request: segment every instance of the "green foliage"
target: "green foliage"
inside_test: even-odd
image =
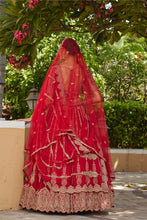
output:
[[[7,105],[12,107],[10,114],[10,115],[5,116],[8,118],[6,119],[13,119],[24,118],[26,113],[29,112],[28,106],[24,100],[28,95],[29,91],[29,87],[30,89],[33,85],[33,81],[32,74],[31,70],[21,70],[21,71],[14,69],[8,64],[6,68],[6,73],[5,80],[6,84],[3,102]]]
[[[105,100],[116,100],[120,101],[133,100],[141,101],[145,103],[146,101],[146,86],[147,64],[147,57],[146,46],[145,41],[140,40],[134,36],[127,35],[123,37],[118,42],[113,45],[106,43],[103,46],[99,47],[98,58],[99,69],[99,73],[104,77],[105,81]]]
[[[33,8],[29,8],[28,4],[31,0],[4,0],[6,6],[2,8],[3,13],[0,16],[0,51],[4,53],[6,48],[8,48],[11,54],[20,57],[27,57],[34,63],[36,56],[37,56],[36,49],[37,44],[46,36],[50,37],[52,33],[58,33],[62,31],[69,32],[82,33],[91,32],[97,44],[101,44],[104,42],[108,41],[112,44],[120,39],[122,35],[124,35],[129,32],[134,33],[138,36],[147,38],[146,24],[147,26],[146,17],[146,10],[147,4],[145,0],[130,0],[132,1],[124,0],[119,1],[113,0],[108,1],[106,0],[89,0],[91,1],[81,0],[67,1],[39,0],[39,4],[34,6]],[[27,32],[27,36],[20,45],[16,39],[15,39],[12,31],[18,31],[22,30],[22,25],[26,23],[29,27]]]
[[[112,148],[142,148],[146,149],[147,147],[147,135],[146,131],[147,113],[147,107],[146,105],[131,101],[125,103],[117,102],[119,101],[114,101],[112,102],[104,102],[104,106],[106,118],[107,125],[110,129],[108,131],[110,146]]]

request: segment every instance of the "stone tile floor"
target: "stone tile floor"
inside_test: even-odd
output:
[[[13,210],[0,211],[0,220],[67,220],[65,219],[72,220],[111,220],[109,219],[118,220],[134,220],[147,219],[147,173],[137,173],[127,172],[129,173],[123,172],[117,172],[116,175],[116,179],[113,184],[115,192],[115,207],[108,211],[100,212],[85,212],[72,214],[46,213],[37,212],[30,210],[21,210],[11,211]]]

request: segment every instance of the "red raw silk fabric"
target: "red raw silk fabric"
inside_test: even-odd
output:
[[[45,187],[51,192],[57,193],[70,194],[85,192],[100,192],[111,193],[111,182],[114,178],[114,174],[110,154],[107,131],[101,94],[98,89],[90,71],[84,60],[77,43],[72,38],[66,38],[62,43],[57,54],[48,71],[39,95],[37,103],[32,117],[31,124],[27,141],[25,148],[26,153],[24,169],[25,177],[25,184],[29,187],[33,187],[33,190],[38,191]],[[79,211],[78,209],[67,211],[56,208],[48,209],[45,210],[69,212]],[[34,182],[32,182],[32,176],[35,172]],[[39,180],[43,183],[38,185]],[[92,208],[95,210],[99,208]]]

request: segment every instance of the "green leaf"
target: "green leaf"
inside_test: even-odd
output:
[[[11,9],[5,8],[1,8],[1,10],[2,10],[8,14],[8,15],[17,16],[16,11],[12,11]]]
[[[37,50],[36,46],[31,46],[30,51],[31,61],[33,65],[34,63],[34,62],[37,56]]]
[[[0,25],[0,30],[3,30],[5,28],[10,29],[13,25],[14,27],[14,25],[16,21],[17,20],[12,20],[8,21]]]

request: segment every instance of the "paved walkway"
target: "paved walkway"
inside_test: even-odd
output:
[[[0,220],[95,220],[108,220],[112,219],[115,220],[119,219],[124,220],[134,220],[147,219],[147,173],[116,173],[116,179],[114,183],[113,182],[115,193],[115,208],[114,208],[107,212],[108,211],[100,212],[86,212],[74,214],[68,215],[70,214],[58,214],[48,213],[50,214],[38,212],[25,210],[9,211],[0,211]]]

